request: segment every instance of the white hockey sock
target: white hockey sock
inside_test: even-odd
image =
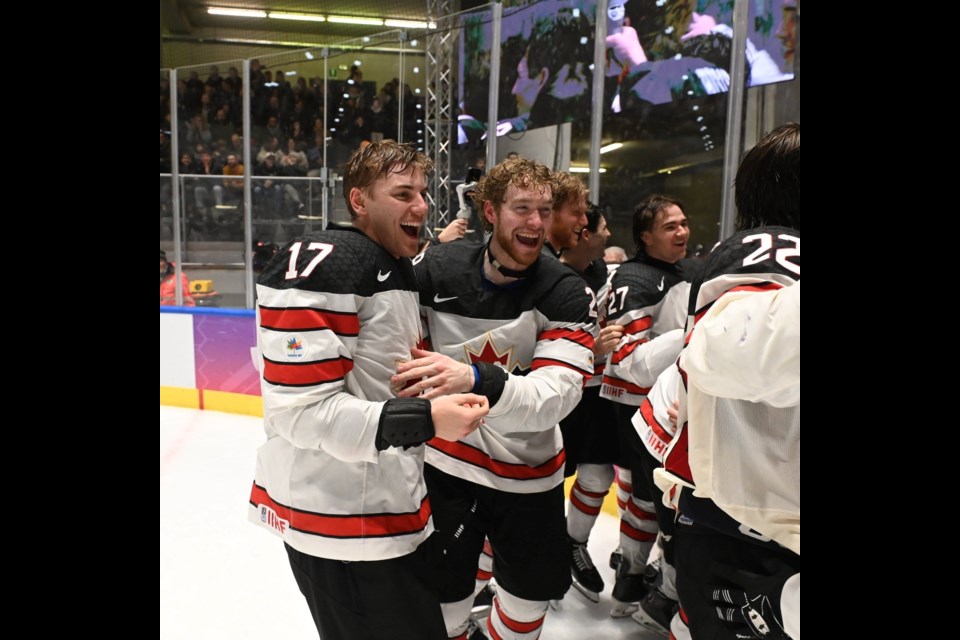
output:
[[[457,638],[463,635],[466,631],[473,603],[473,595],[460,601],[452,603],[440,603],[448,638]]]
[[[488,621],[488,627],[492,629],[496,636],[505,640],[534,640],[539,637],[548,607],[548,601],[533,601],[522,599],[506,592],[501,587],[494,599],[494,606]]]
[[[567,513],[567,531],[571,538],[578,542],[586,542],[599,514],[603,501],[607,494],[614,474],[612,465],[597,465],[583,464],[578,466],[576,480],[571,491]]]

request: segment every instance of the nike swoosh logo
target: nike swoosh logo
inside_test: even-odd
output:
[[[665,276],[662,276],[661,281],[657,288],[659,292],[660,291],[663,291],[665,280]]]
[[[386,281],[389,277],[391,275],[392,271],[388,271],[385,275],[382,271],[379,271],[377,276],[378,282],[382,282]]]
[[[456,299],[458,296],[449,297],[445,297],[443,298],[439,297],[439,294],[436,294],[434,298],[434,302],[436,303],[440,303]]]

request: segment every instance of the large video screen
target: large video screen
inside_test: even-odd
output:
[[[664,105],[692,97],[724,93],[729,89],[733,0],[609,0],[607,14],[604,105],[607,112],[614,113],[651,105]],[[503,9],[500,70],[497,135],[590,118],[595,28],[597,3],[593,0],[546,0]],[[748,86],[755,86],[793,79],[793,52],[795,44],[796,0],[749,0],[747,59]],[[460,41],[460,144],[484,139],[486,135],[493,14],[488,10],[463,15],[464,34]]]

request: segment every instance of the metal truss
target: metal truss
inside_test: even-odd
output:
[[[428,223],[432,227],[444,227],[452,220],[451,205],[451,159],[453,139],[454,80],[453,73],[454,49],[459,29],[449,18],[454,12],[456,0],[427,0],[427,15],[437,22],[438,28],[426,40],[426,53],[427,97],[425,127],[425,153],[435,161],[435,168],[428,193],[430,209]]]

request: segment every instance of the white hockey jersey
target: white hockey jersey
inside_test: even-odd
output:
[[[393,396],[388,382],[399,360],[408,358],[421,337],[415,277],[409,259],[395,259],[357,230],[323,231],[291,243],[265,268],[258,281],[258,342],[263,361],[261,383],[267,441],[259,450],[249,509],[250,519],[274,532],[301,552],[320,557],[343,560],[382,560],[410,554],[434,530],[423,474],[424,446],[377,451],[375,441],[382,406]]]
[[[795,391],[771,379],[766,388],[738,397],[720,397],[691,388],[681,365],[680,372],[678,430],[664,458],[664,468],[654,471],[655,482],[664,493],[664,500],[698,522],[733,535],[743,535],[758,541],[775,541],[799,554],[800,415],[798,378]],[[691,294],[688,336],[697,325],[721,297],[734,292],[769,292],[791,285],[800,279],[800,231],[783,227],[766,227],[739,232],[725,241],[710,255],[701,281],[695,282]],[[732,381],[703,381],[716,392]],[[766,345],[758,344],[746,356],[762,354]],[[749,341],[741,326],[737,339]],[[735,508],[728,512],[711,499]],[[799,365],[799,330],[795,347]],[[788,357],[794,354],[788,347],[780,347]],[[735,519],[749,513],[746,521]]]
[[[627,405],[639,407],[660,373],[674,362],[681,349],[691,274],[686,262],[670,264],[644,256],[639,256],[621,264],[611,282],[608,297],[607,322],[623,325],[624,332],[620,342],[609,358],[603,375],[600,396]]]
[[[429,248],[416,263],[427,347],[464,363],[485,362],[498,365],[509,373],[501,398],[493,405],[481,428],[455,443],[435,438],[428,443],[426,462],[444,472],[495,489],[516,493],[538,493],[562,484],[565,458],[558,424],[580,401],[584,380],[593,374],[593,342],[596,334],[595,313],[591,308],[592,295],[583,279],[554,259],[542,258],[532,267],[534,274],[504,288],[491,283],[482,274],[485,244],[461,241]]]

